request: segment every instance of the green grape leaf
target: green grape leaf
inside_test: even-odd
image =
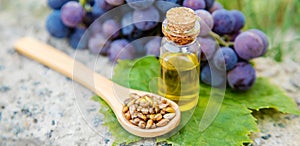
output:
[[[120,60],[114,71],[115,71],[113,78],[112,79],[112,80],[117,83],[124,86],[142,90],[147,91],[149,91],[149,83],[152,81],[157,81],[155,80],[159,75],[159,69],[160,71],[159,62],[153,57],[147,57],[145,58],[136,60],[131,62],[127,60],[121,61]]]
[[[194,111],[194,115],[182,130],[175,135],[169,138],[167,141],[175,145],[195,145],[208,146],[212,145],[215,146],[222,145],[222,146],[226,145],[230,146],[235,145],[241,145],[247,142],[252,142],[248,135],[252,132],[258,131],[256,123],[254,118],[251,114],[251,111],[244,106],[231,101],[224,101],[219,113],[214,121],[205,131],[201,132],[196,130],[198,127],[201,120],[202,113],[204,112],[205,108],[204,108],[208,101],[207,95],[205,98],[201,98],[198,105],[196,110]]]
[[[284,113],[300,114],[300,112],[293,100],[289,97],[279,88],[270,83],[266,78],[258,78],[252,88],[245,92],[241,92],[230,89],[227,89],[221,109],[213,122],[206,130],[201,132],[198,130],[202,115],[208,102],[210,95],[211,87],[203,84],[200,87],[200,98],[196,109],[187,124],[177,133],[166,139],[162,137],[156,139],[158,142],[165,141],[174,145],[212,145],[216,146],[223,145],[241,145],[244,143],[252,142],[248,135],[252,132],[258,131],[256,120],[251,114],[252,110],[257,110],[265,108],[272,108]],[[114,72],[113,81],[121,85],[146,91],[153,90],[151,85],[148,84],[156,81],[160,70],[159,61],[154,57],[149,56],[133,61],[120,61],[116,67]],[[127,132],[118,124],[117,120],[112,111],[104,101],[100,97],[96,96],[92,98],[101,104],[100,114],[101,112],[104,116],[103,122],[105,126],[108,126],[110,131],[115,138],[114,144],[128,143],[140,140],[141,138],[132,135]]]
[[[300,111],[297,107],[297,105],[293,100],[292,98],[288,97],[284,91],[280,88],[272,84],[268,79],[264,78],[258,78],[254,85],[250,90],[242,92],[231,90],[227,90],[225,97],[226,100],[231,100],[237,103],[243,104],[250,109],[257,110],[263,109],[266,108],[270,108],[274,109],[283,113],[289,113],[296,114],[300,115]]]

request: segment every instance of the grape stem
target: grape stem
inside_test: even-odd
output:
[[[79,0],[79,3],[84,7],[86,3],[86,0]]]
[[[228,47],[234,44],[233,42],[226,42],[221,38],[222,37],[217,34],[211,31],[209,34],[217,40],[218,44],[224,46]]]
[[[92,8],[90,4],[88,4],[89,0],[79,0],[79,2],[83,8],[84,8],[86,12],[91,12],[92,10]]]

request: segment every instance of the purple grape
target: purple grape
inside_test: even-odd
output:
[[[166,12],[170,9],[174,7],[177,7],[181,5],[182,4],[182,0],[157,0],[155,3],[156,8],[161,12],[164,14],[166,14]]]
[[[123,16],[121,21],[122,29],[122,36],[123,34],[124,38],[126,38],[131,41],[142,37],[145,35],[146,35],[142,30],[136,29],[138,28],[134,25],[132,15],[133,17],[133,13],[132,12],[128,12],[130,13],[127,13]]]
[[[70,28],[68,27],[62,22],[61,17],[61,12],[58,10],[56,10],[49,14],[49,15],[46,20],[46,28],[50,35],[57,38],[63,38],[67,37],[70,32]]]
[[[243,13],[237,10],[231,10],[230,12],[233,16],[235,20],[235,23],[233,32],[237,32],[239,31],[244,27],[245,23],[245,17]]]
[[[214,64],[217,69],[222,70],[226,69],[226,71],[230,70],[237,64],[238,60],[238,58],[236,54],[233,49],[232,49],[228,47],[221,47],[221,48],[217,50],[216,54],[214,56],[213,60]]]
[[[160,53],[160,49],[161,43],[162,38],[160,37],[154,37],[154,38],[145,44],[146,55],[153,55],[157,57],[159,57]]]
[[[184,0],[183,2],[183,6],[190,8],[194,10],[200,9],[204,9],[206,6],[205,0]]]
[[[213,28],[213,24],[214,24],[212,15],[208,12],[205,10],[199,9],[201,10],[197,10],[196,9],[195,14],[200,17],[200,32],[199,36],[206,36],[210,33],[212,28]]]
[[[132,8],[138,10],[140,10],[148,8],[154,3],[154,0],[126,0],[127,4]]]
[[[213,31],[218,34],[220,35],[229,34],[233,32],[234,31],[235,23],[235,19],[233,15],[227,10],[223,9],[219,10],[217,10],[212,13],[213,19],[214,20],[214,24]]]
[[[234,42],[234,46],[235,50],[239,57],[243,59],[248,60],[261,56],[264,52],[264,45],[262,39],[257,34],[247,31],[246,32],[242,32],[242,33],[238,35]]]
[[[47,0],[47,3],[49,7],[53,9],[58,10],[66,3],[70,1],[77,1],[75,0]]]
[[[118,6],[124,4],[125,0],[105,0],[107,3],[113,6]]]
[[[111,62],[114,62],[118,60],[119,59],[123,60],[127,60],[134,59],[135,55],[135,48],[125,39],[118,39],[120,40],[116,40],[111,43],[109,51],[109,58]]]
[[[254,83],[256,79],[256,75],[255,70],[250,64],[244,62],[240,62],[236,64],[236,65],[232,70],[228,72],[227,79],[228,83],[231,88],[243,91],[248,90]]]
[[[196,10],[195,13],[195,14],[201,18],[206,24],[209,28],[213,28],[213,26],[214,24],[212,15],[207,11],[206,10],[198,9],[200,10]]]
[[[115,20],[113,19],[108,19],[110,20],[106,20],[102,25],[102,30],[104,35],[105,34],[107,36],[111,38],[115,38],[119,36],[120,32],[119,34],[119,31],[121,28],[120,24]]]
[[[81,5],[80,3],[74,1],[70,1],[63,5],[61,9],[61,17],[64,24],[70,27],[75,27],[80,23],[82,22],[83,18],[85,15],[85,11]]]
[[[113,9],[111,8],[115,7],[106,2],[106,0],[95,0],[95,2],[93,6],[93,7],[98,8],[104,11],[104,12]]]
[[[88,29],[91,35],[97,35],[98,33],[102,33],[102,25],[101,20],[100,22],[97,18],[89,27],[89,29]]]
[[[97,18],[104,14],[106,12],[112,9],[114,6],[113,6],[109,4],[104,0],[95,0],[94,5],[93,5],[91,13],[92,13],[95,18]]]
[[[262,52],[261,56],[265,54],[267,51],[269,44],[268,39],[264,32],[261,31],[257,29],[251,29],[247,31],[252,32],[258,35],[261,39],[263,43],[263,54]]]
[[[134,22],[136,27],[139,29],[144,31],[149,30],[153,28],[158,24],[160,17],[160,15],[158,11],[155,7],[149,7],[149,8],[142,10],[135,10],[133,13],[133,22]]]
[[[143,37],[138,39],[132,40],[131,39],[130,43],[133,47],[134,45],[135,51],[135,58],[142,57],[146,55],[146,51],[145,44],[150,40],[151,40],[152,37]]]
[[[181,5],[183,1],[184,0],[157,0],[159,1],[163,1],[175,4]]]
[[[87,29],[79,27],[75,28],[74,32],[70,35],[69,41],[69,45],[74,49],[85,49],[87,46],[87,39],[81,39],[85,37],[82,36],[85,34],[86,30]]]
[[[210,13],[212,13],[217,10],[219,10],[224,8],[222,4],[216,1],[215,1],[212,6],[209,10]]]
[[[99,54],[100,52],[100,54],[105,56],[108,55],[108,51],[110,47],[110,43],[111,43],[109,39],[102,34],[99,33],[95,35],[90,38],[88,42],[88,47],[91,52],[95,54]]]
[[[106,12],[106,11],[101,8],[95,4],[92,8],[92,11],[91,12],[94,18],[98,18],[99,17]]]
[[[206,84],[210,85],[214,87],[218,87],[224,84],[225,84],[226,80],[226,74],[225,70],[223,71],[221,71],[217,69],[212,65],[206,64],[202,69],[200,74],[200,78],[202,82],[204,82]]]
[[[122,17],[121,23],[122,27],[122,34],[125,35],[129,35],[134,32],[135,27],[133,23],[133,19],[132,17],[133,13],[131,12],[130,12],[126,14]]]
[[[215,39],[211,37],[199,37],[197,38],[199,43],[200,43],[201,52],[201,56],[200,57],[202,61],[209,60],[213,57],[215,52],[217,48],[217,44]]]
[[[204,8],[207,10],[209,10],[213,5],[215,1],[216,0],[205,0],[206,7]]]

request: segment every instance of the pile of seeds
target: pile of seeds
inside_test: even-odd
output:
[[[153,129],[157,127],[161,127],[167,125],[170,121],[172,119],[175,117],[175,110],[172,106],[168,101],[168,100],[162,98],[158,96],[146,95],[141,96],[135,93],[132,93],[129,98],[124,101],[123,111],[122,111],[125,118],[131,123],[143,129]]]

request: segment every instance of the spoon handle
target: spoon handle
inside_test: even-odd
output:
[[[114,93],[114,89],[119,88],[124,89],[120,86],[114,83],[108,79],[96,73],[87,67],[83,64],[75,60],[64,53],[53,47],[37,40],[29,37],[25,37],[17,41],[14,46],[17,51],[22,54],[45,65],[54,70],[72,79],[87,88],[94,92],[107,102],[113,109],[118,110],[122,107],[121,101],[119,101]]]

